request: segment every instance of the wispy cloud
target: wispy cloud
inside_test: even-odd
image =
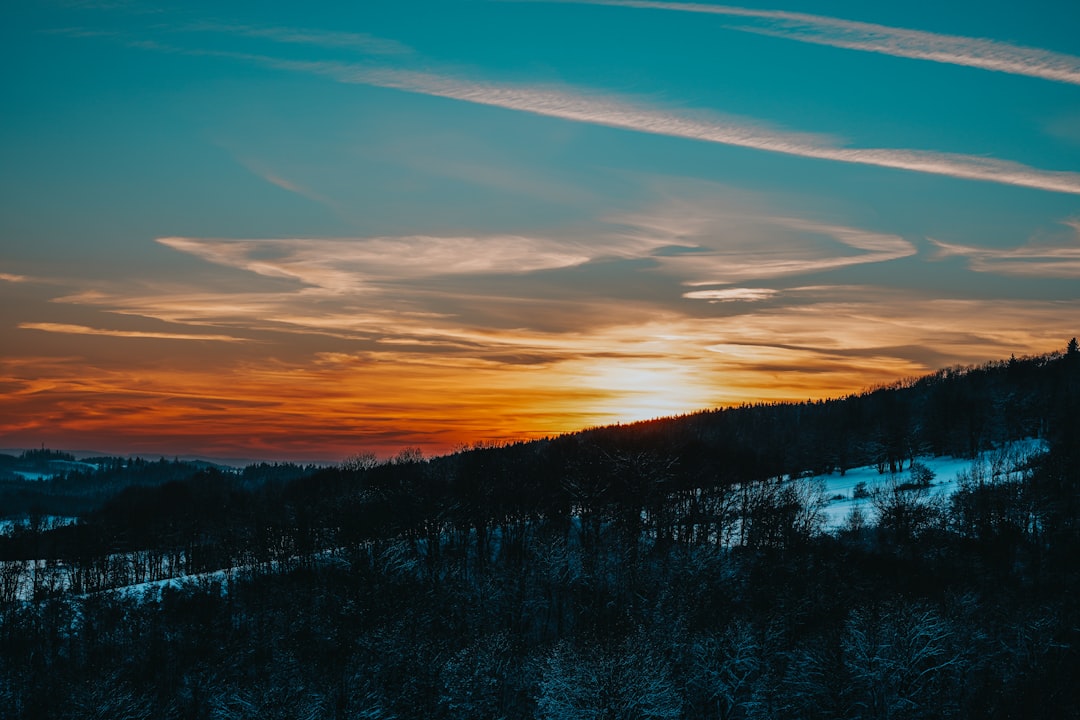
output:
[[[179,340],[217,341],[224,342],[247,342],[247,339],[225,335],[210,335],[136,331],[94,328],[80,325],[43,322],[24,322],[17,325],[21,329],[36,330],[53,333],[106,336],[114,337]]]
[[[338,203],[304,185],[287,179],[267,167],[262,162],[250,157],[242,156],[233,154],[237,162],[254,175],[268,183],[288,192],[293,193],[330,209],[339,214],[342,212]]]
[[[297,45],[326,50],[350,50],[363,55],[391,57],[407,56],[415,53],[411,47],[396,40],[376,36],[368,33],[264,26],[222,22],[201,22],[192,24],[172,25],[155,25],[150,29],[160,36],[171,35],[213,34],[267,41],[275,43]],[[136,38],[124,31],[82,26],[67,26],[44,29],[43,33],[74,38],[109,38],[123,40],[130,46],[180,54],[218,54],[213,52],[188,51],[156,39]],[[228,51],[219,53],[227,56]]]
[[[306,62],[247,55],[233,54],[232,56],[288,70],[321,74],[343,82],[382,87],[621,129],[755,149],[803,157],[890,168],[1080,195],[1080,173],[1044,170],[1014,162],[970,155],[903,149],[862,148],[844,147],[827,136],[781,131],[749,119],[712,119],[696,114],[661,109],[623,99],[558,88],[543,88],[472,81],[437,74],[333,62]]]
[[[935,33],[795,12],[755,9],[731,6],[649,0],[566,0],[574,3],[709,14],[766,21],[766,27],[736,26],[732,29],[765,34],[810,43],[976,68],[1073,84],[1080,84],[1080,60],[1077,56],[986,39]]]
[[[483,283],[471,275],[440,275],[440,265],[452,262],[450,243],[395,237],[349,254],[347,241],[202,241],[167,245],[208,260],[268,277],[297,279],[297,285],[252,277],[228,292],[207,289],[205,273],[184,291],[145,286],[139,296],[130,281],[57,299],[101,311],[210,328],[214,331],[167,332],[115,331],[58,323],[25,323],[20,327],[52,332],[146,338],[146,353],[120,368],[102,343],[79,343],[80,358],[30,362],[0,357],[0,437],[42,439],[64,445],[128,442],[137,450],[178,442],[211,454],[269,457],[347,454],[360,446],[387,452],[411,443],[438,452],[465,440],[539,437],[584,426],[758,400],[835,396],[957,362],[965,363],[1058,346],[1061,314],[1076,310],[1076,302],[974,301],[932,299],[909,290],[837,285],[771,289],[742,287],[696,289],[700,300],[729,301],[716,307],[677,299],[693,267],[664,266],[668,256],[646,248],[670,249],[675,231],[685,247],[716,234],[716,220],[699,214],[677,228],[675,213],[652,215],[647,243],[638,239],[629,219],[598,246],[614,245],[616,236],[651,264],[637,271],[667,280],[669,299],[608,297],[602,287],[580,287],[583,297],[556,300],[528,291],[529,273],[514,272],[531,253],[564,253],[569,241],[550,240],[508,249],[487,267],[513,286],[506,298],[472,297],[476,307],[505,314],[496,325],[460,297]],[[780,228],[771,248],[781,255],[818,238],[812,261],[845,252],[864,257],[909,252],[901,237],[793,218],[741,220],[734,215],[721,218],[738,236],[759,226]],[[198,345],[167,345],[173,339],[225,339],[233,326],[259,341],[207,367],[204,352],[182,352]],[[337,258],[357,279],[326,273]],[[494,238],[466,249],[495,253],[499,245]],[[367,272],[387,273],[392,281],[372,284]],[[379,258],[379,246],[402,257]],[[360,258],[384,264],[373,271]]]
[[[743,215],[713,203],[680,203],[639,216],[607,217],[610,228],[579,239],[571,229],[565,233],[574,239],[503,235],[471,237],[405,236],[401,237],[256,239],[160,238],[159,244],[221,266],[294,283],[260,288],[248,282],[232,293],[195,288],[133,293],[130,288],[76,293],[55,301],[99,308],[112,312],[191,326],[243,328],[247,331],[329,336],[352,342],[409,347],[411,352],[428,353],[440,349],[517,362],[522,358],[551,357],[548,341],[519,341],[526,330],[564,336],[622,324],[629,313],[643,320],[659,313],[683,312],[678,297],[716,302],[756,302],[778,297],[779,291],[768,288],[707,288],[716,285],[767,280],[893,260],[915,254],[914,246],[899,236],[797,218]],[[625,271],[654,288],[646,297],[633,297],[622,290],[579,280],[572,295],[565,295],[565,280],[543,280],[569,271],[591,278],[594,269],[571,270],[607,261],[634,261]],[[552,297],[552,287],[561,288],[559,297]]]
[[[755,302],[769,299],[778,294],[778,290],[766,288],[728,288],[722,289],[692,291],[683,294],[683,298],[708,300],[712,302]]]
[[[105,30],[81,27],[63,27],[61,28],[51,28],[41,31],[47,34],[75,38],[116,38],[123,37],[122,33],[112,30]]]
[[[124,367],[92,358],[0,359],[0,436],[86,444],[126,442],[143,449],[181,441],[206,453],[271,457],[353,452],[358,446],[384,451],[415,443],[433,451],[445,450],[464,440],[538,437],[583,426],[749,401],[840,395],[951,363],[973,362],[1061,344],[1060,313],[1076,310],[1076,303],[929,300],[870,288],[849,288],[845,298],[784,308],[751,306],[753,312],[697,319],[657,313],[648,318],[628,317],[618,326],[585,333],[500,333],[491,339],[543,357],[540,363],[507,363],[487,358],[477,351],[426,356],[406,347],[380,351],[330,350],[288,361],[261,353],[247,359],[225,358],[207,368],[204,355]],[[845,288],[831,288],[833,297],[841,297]]]
[[[327,239],[319,238],[237,240],[175,237],[160,238],[156,241],[170,248],[196,256],[213,263],[247,270],[264,276],[295,279],[307,285],[337,293],[356,292],[372,285],[402,280],[449,275],[490,274],[509,275],[580,265],[599,257],[636,257],[658,246],[657,240],[640,239],[632,242],[617,238],[600,239],[589,243],[516,235],[489,236],[417,236]]]
[[[690,251],[659,255],[655,259],[665,271],[681,279],[683,284],[692,287],[753,281],[818,273],[843,268],[891,261],[915,255],[918,251],[913,244],[900,236],[858,228],[817,222],[805,219],[754,214],[722,206],[707,207],[696,203],[679,201],[672,206],[641,215],[625,217],[622,221],[648,236],[668,239],[669,243]],[[763,300],[772,296],[772,291],[760,287],[686,292],[682,297],[714,301]]]
[[[929,239],[938,249],[937,258],[964,257],[968,259],[970,268],[977,272],[985,272],[1011,276],[1055,278],[1080,278],[1080,220],[1070,220],[1062,223],[1072,229],[1073,236],[1069,245],[1055,245],[1030,243],[1025,246],[1007,249],[985,248],[951,243]]]
[[[551,286],[535,278],[537,273],[565,270],[599,260],[647,259],[667,238],[631,238],[616,233],[579,240],[522,236],[437,237],[421,236],[331,239],[317,238],[230,240],[198,238],[161,238],[162,245],[224,267],[239,269],[268,279],[264,282],[252,277],[225,291],[200,285],[148,287],[133,283],[100,286],[59,297],[53,301],[186,326],[243,329],[247,333],[286,333],[298,338],[324,336],[353,343],[405,345],[418,354],[448,349],[514,362],[537,355],[534,345],[503,338],[527,327],[556,333],[571,332],[618,322],[612,306],[622,313],[638,301],[610,299],[601,291],[582,288],[570,297],[550,297]]]
[[[22,275],[7,273],[0,273],[0,281],[15,283],[27,282],[31,279]]]
[[[375,36],[368,33],[275,27],[263,27],[243,24],[213,23],[208,22],[184,27],[187,31],[219,33],[268,40],[281,43],[306,45],[327,48],[353,49],[367,54],[380,55],[404,55],[412,53],[412,49],[399,41]]]
[[[216,292],[204,288],[164,291],[160,289],[139,292],[129,285],[111,292],[96,290],[77,292],[55,298],[54,303],[100,308],[112,313],[141,317],[181,325],[223,327],[240,327],[252,329],[274,329],[273,320],[290,296],[282,293],[264,293],[248,291]]]
[[[1012,161],[981,156],[911,149],[847,147],[828,135],[781,130],[760,120],[662,108],[611,95],[559,87],[517,85],[479,81],[444,74],[337,61],[308,61],[231,51],[180,48],[149,41],[129,44],[143,49],[198,56],[224,57],[289,71],[322,75],[340,82],[386,88],[614,128],[779,153],[794,156],[895,169],[1072,194],[1080,194],[1080,173],[1040,169]]]
[[[816,300],[811,292],[802,304],[782,307],[749,306],[752,310],[710,322],[710,330],[719,341],[708,345],[724,368],[724,375],[738,392],[753,398],[797,398],[800,387],[813,394],[815,387],[830,386],[832,395],[844,394],[843,385],[855,376],[858,389],[899,377],[920,375],[934,369],[958,363],[980,362],[1014,353],[1049,350],[1062,343],[1061,315],[1078,309],[1077,303],[1005,300],[968,300],[922,297],[909,291],[893,291],[870,287],[833,288],[827,293],[832,299]]]
[[[327,200],[304,187],[283,178],[271,172],[268,171],[257,174],[267,182],[287,191],[312,199],[323,204],[327,204]]]

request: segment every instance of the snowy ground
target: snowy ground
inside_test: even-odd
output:
[[[71,516],[63,516],[47,515],[40,518],[40,527],[44,529],[49,529],[77,523],[79,519]],[[0,519],[0,536],[12,534],[16,527],[28,527],[30,522],[29,518],[24,517],[22,518],[12,518]]]
[[[1030,438],[1011,443],[1001,448],[981,453],[975,460],[950,457],[921,457],[916,460],[931,470],[935,477],[929,489],[932,497],[947,497],[957,490],[957,476],[963,473],[970,473],[975,469],[999,468],[1005,472],[1015,472],[1029,457],[1043,453],[1048,449],[1044,440]],[[829,501],[826,507],[826,525],[829,530],[839,530],[854,507],[860,507],[868,523],[876,520],[873,505],[868,498],[853,498],[855,487],[860,483],[864,483],[869,491],[892,480],[902,483],[912,480],[907,468],[893,476],[888,473],[880,474],[874,466],[849,469],[843,476],[837,474],[818,476],[812,480],[824,482],[825,496]],[[831,499],[842,494],[842,499]]]
[[[34,481],[42,481],[52,479],[57,473],[52,471],[46,472],[27,471],[17,470],[11,471],[16,475],[25,480]]]
[[[139,598],[150,601],[159,601],[166,589],[181,590],[188,588],[194,588],[202,590],[216,588],[222,595],[226,594],[230,582],[238,572],[234,569],[226,569],[209,572],[187,575],[135,584],[104,591],[124,598]]]
[[[957,490],[958,476],[979,474],[986,478],[1021,473],[1029,458],[1047,451],[1046,442],[1036,439],[1027,439],[1011,443],[1001,448],[983,453],[973,460],[948,457],[921,457],[916,460],[935,474],[929,490],[931,497],[946,498]],[[833,532],[841,528],[854,508],[860,508],[867,523],[876,523],[876,512],[869,497],[854,498],[856,487],[863,483],[868,493],[890,482],[903,483],[912,481],[910,470],[906,468],[895,475],[879,473],[874,465],[850,469],[843,476],[837,473],[810,478],[807,482],[818,487],[827,501],[824,509],[826,530]],[[167,588],[177,589],[189,586],[215,587],[226,593],[231,581],[255,571],[253,566],[242,566],[193,575],[143,582],[112,590],[126,596],[138,596],[148,599],[158,599]],[[70,582],[65,568],[38,560],[31,564],[15,595],[23,599],[30,597],[31,574],[44,574],[46,586],[61,592]],[[75,522],[75,518],[50,516],[43,519],[48,528]],[[27,520],[0,520],[0,534],[11,533],[17,524],[25,524]],[[321,562],[332,561],[336,551],[328,550],[317,555]],[[269,569],[277,570],[277,563],[271,563]],[[0,563],[1,571],[6,563]]]

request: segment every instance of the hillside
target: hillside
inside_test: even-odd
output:
[[[237,471],[159,463],[70,468],[51,480],[35,481],[36,518],[55,513],[80,485],[99,488],[77,513],[78,523],[22,523],[0,540],[0,698],[16,717],[101,716],[159,717],[400,717],[855,718],[958,717],[1077,717],[1080,629],[1080,457],[1080,356],[1073,342],[1067,352],[950,370],[842,399],[811,403],[755,405],[585,431],[538,442],[470,449],[428,460],[409,450],[384,463],[362,455],[336,468],[261,465]],[[853,501],[858,487],[865,512],[829,513],[836,492]]]

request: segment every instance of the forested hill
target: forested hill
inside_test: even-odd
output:
[[[82,480],[109,488],[76,522],[23,524],[0,538],[0,706],[9,717],[314,718],[995,718],[1080,716],[1080,456],[1080,354],[1073,340],[1065,352],[958,369],[832,401],[748,406],[584,431],[542,441],[469,449],[429,460],[408,449],[385,463],[363,453],[334,468],[263,465],[235,471],[159,461],[154,468],[119,462],[92,472],[74,469],[32,485],[66,494]],[[1041,437],[1049,451],[1009,463],[973,464],[950,496],[932,494],[912,459],[943,454],[968,457],[1024,437]],[[873,514],[850,517],[840,531],[825,530],[820,489],[810,477],[868,465],[876,466],[881,482],[868,489]]]
[[[799,403],[764,403],[581,431],[550,439],[499,447],[483,444],[425,462],[434,468],[479,462],[542,467],[559,472],[559,465],[582,455],[628,452],[663,456],[686,483],[742,482],[786,475],[842,473],[850,468],[871,465],[893,474],[919,456],[975,457],[978,452],[1021,438],[1051,438],[1069,433],[1076,418],[1076,366],[1080,361],[1074,339],[1065,352],[988,363],[981,366],[955,367],[843,398]],[[228,466],[192,461],[99,456],[79,463],[72,454],[44,449],[24,451],[20,456],[0,455],[0,516],[50,515],[77,516],[93,510],[127,486],[151,487],[189,478],[204,470],[235,474]],[[262,462],[238,471],[244,488],[308,477],[320,471],[320,466]],[[424,460],[416,449],[406,449],[384,463],[363,452],[339,465],[345,473]],[[49,480],[31,484],[21,482],[27,476]]]
[[[980,366],[947,368],[922,378],[907,380],[844,398],[801,403],[769,403],[703,412],[681,417],[590,430],[560,440],[564,442],[675,452],[683,464],[701,465],[704,473],[720,473],[734,481],[813,471],[816,475],[871,464],[893,473],[917,455],[948,455],[973,458],[979,451],[1024,437],[1057,437],[1076,431],[1080,354],[1073,339],[1065,352],[993,362]]]

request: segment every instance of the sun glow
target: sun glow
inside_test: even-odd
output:
[[[694,382],[692,368],[665,362],[612,361],[597,363],[588,369],[581,382],[606,396],[592,409],[606,422],[631,422],[691,412],[712,405],[705,391],[707,384],[700,381]]]

